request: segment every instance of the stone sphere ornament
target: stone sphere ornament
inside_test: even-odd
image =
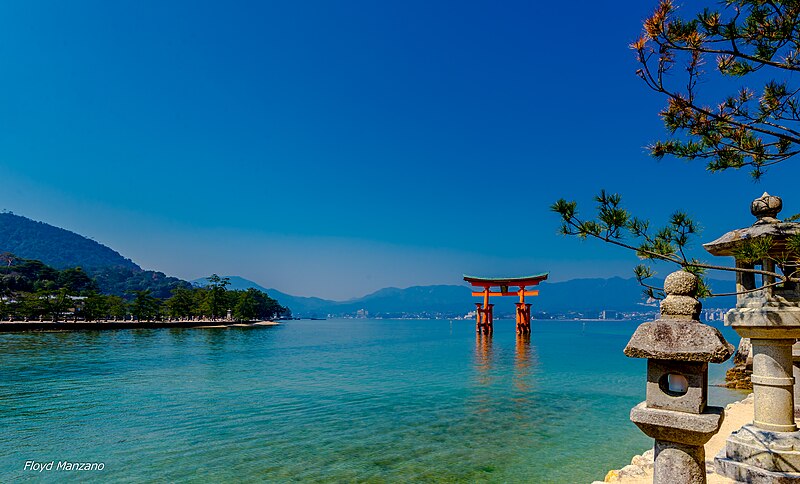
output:
[[[782,210],[782,199],[777,196],[771,196],[765,191],[762,196],[752,201],[751,206],[751,213],[760,220],[765,219],[775,219],[780,211]]]
[[[664,283],[664,289],[665,293],[673,295],[688,296],[694,297],[697,293],[698,287],[698,280],[696,276],[686,271],[676,271],[667,276]]]

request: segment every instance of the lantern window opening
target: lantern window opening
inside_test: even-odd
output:
[[[800,276],[800,273],[798,265],[798,261],[792,260],[788,260],[776,264],[776,272],[786,277],[796,277]],[[789,280],[785,280],[774,287],[780,291],[784,291],[793,292],[798,290],[798,285],[796,282]]]
[[[756,274],[748,272],[736,272],[737,281],[739,286],[738,291],[743,292],[755,290],[757,288],[756,283]],[[747,263],[743,261],[737,260],[736,267],[744,269],[757,269],[756,265],[751,263]]]
[[[678,373],[666,373],[659,380],[659,387],[664,393],[672,397],[680,397],[686,394],[689,388],[688,380],[685,376]]]

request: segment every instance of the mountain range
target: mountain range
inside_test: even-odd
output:
[[[7,212],[0,214],[0,252],[9,252],[26,259],[39,260],[50,266],[61,269],[80,266],[95,278],[104,293],[121,295],[129,294],[131,290],[151,289],[156,297],[167,298],[174,287],[188,287],[189,283],[162,273],[143,270],[139,265],[110,248],[89,238],[64,229]],[[432,315],[462,315],[473,309],[478,298],[471,297],[471,288],[464,284],[419,286],[404,288],[385,288],[359,298],[343,301],[336,301],[313,297],[294,296],[273,288],[268,288],[238,276],[230,276],[231,289],[255,288],[265,292],[285,306],[290,308],[295,316],[310,317],[324,317],[328,315],[350,315],[363,311],[375,316]],[[534,313],[578,313],[589,314],[603,310],[623,311],[628,312],[654,310],[654,306],[645,306],[641,288],[635,280],[616,277],[608,279],[577,279],[561,282],[544,282],[539,286],[540,296],[532,299]],[[497,314],[514,313],[513,298],[500,298],[494,301]],[[722,297],[704,301],[706,307],[732,307],[734,297]],[[733,282],[711,280],[710,284],[716,292],[733,292]],[[204,285],[205,279],[190,281],[195,285]],[[455,276],[454,281],[460,281],[460,276]]]
[[[472,289],[465,285],[445,285],[415,286],[407,288],[385,288],[359,298],[343,301],[335,301],[312,297],[302,297],[290,295],[273,288],[266,288],[254,282],[238,276],[228,276],[233,289],[255,288],[263,291],[290,308],[295,316],[308,317],[325,317],[329,315],[353,315],[362,310],[374,316],[396,317],[406,315],[462,315],[474,309],[474,305],[479,299],[472,296]],[[589,315],[605,310],[628,312],[651,312],[656,310],[655,304],[647,304],[640,285],[634,278],[627,279],[615,277],[610,279],[597,278],[577,279],[553,283],[544,282],[538,286],[541,296],[532,298],[533,309],[539,316],[543,313],[560,314],[578,313]],[[493,299],[496,314],[513,314],[515,297]],[[725,308],[735,305],[735,297],[727,296],[704,301],[704,307]],[[732,292],[734,281],[711,280],[710,284],[717,292]],[[205,279],[190,281],[195,285],[205,285]],[[653,281],[657,285],[664,281]]]

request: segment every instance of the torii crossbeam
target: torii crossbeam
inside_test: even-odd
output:
[[[525,296],[538,296],[539,290],[527,290],[528,287],[532,287],[547,279],[548,272],[531,276],[517,277],[487,278],[464,275],[464,280],[468,282],[473,286],[484,288],[480,291],[473,291],[472,296],[483,296],[483,303],[476,303],[476,329],[477,333],[491,334],[493,330],[493,304],[489,303],[490,297],[501,296],[518,296],[520,301],[516,303],[516,330],[518,334],[530,334],[530,304],[525,304]],[[508,287],[518,287],[518,291],[510,291]],[[491,291],[491,287],[497,287],[500,291]]]

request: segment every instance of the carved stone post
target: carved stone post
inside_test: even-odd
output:
[[[647,435],[655,439],[654,484],[704,484],[706,480],[704,445],[720,428],[724,415],[723,408],[707,406],[708,377],[708,362],[721,363],[733,354],[734,349],[715,328],[705,325],[698,320],[701,307],[700,302],[695,298],[698,287],[697,277],[683,270],[670,274],[665,281],[666,298],[661,302],[661,319],[644,323],[638,327],[624,351],[628,357],[648,358],[646,400],[632,409],[630,419]]]

